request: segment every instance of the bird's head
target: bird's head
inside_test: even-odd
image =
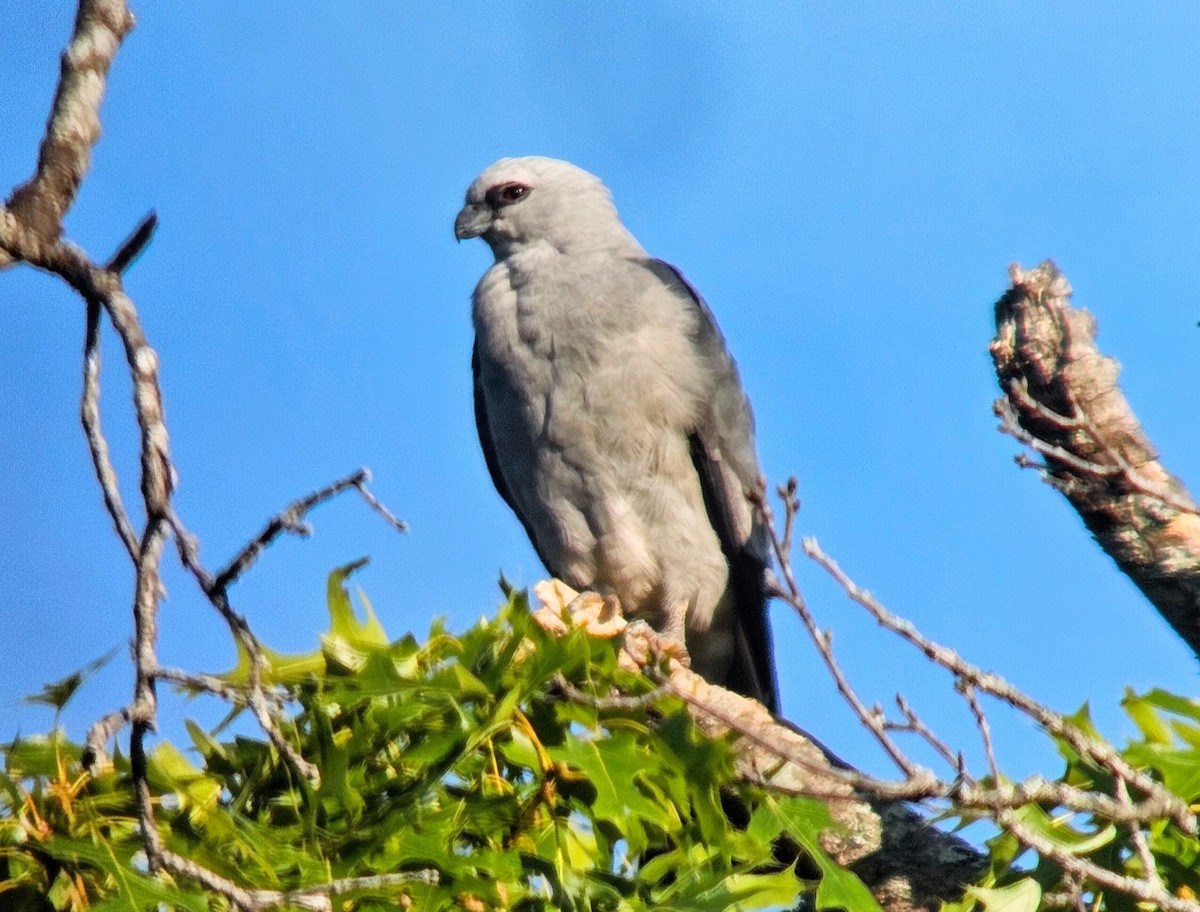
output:
[[[504,158],[489,167],[469,186],[464,204],[455,221],[455,235],[458,240],[480,236],[489,244],[498,260],[533,244],[548,244],[566,254],[604,249],[622,250],[641,255],[641,248],[621,223],[608,190],[595,176],[565,161],[542,157]]]

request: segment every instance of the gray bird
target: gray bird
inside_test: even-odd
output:
[[[761,478],[755,451],[752,414],[733,361],[708,306],[674,267],[650,257],[620,221],[609,191],[596,177],[566,162],[538,156],[498,160],[473,182],[454,224],[457,239],[483,237],[496,257],[473,294],[475,415],[482,448],[495,486],[523,524],[546,569],[574,588],[616,597],[626,614],[684,642],[697,673],[776,709],[778,700],[764,592],[769,541],[746,496]]]

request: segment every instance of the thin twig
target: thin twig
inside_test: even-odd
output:
[[[1144,833],[1140,822],[1136,823],[1130,822],[1128,826],[1133,844],[1144,869],[1144,877],[1152,886],[1161,891],[1165,889]],[[1132,800],[1125,781],[1120,778],[1115,779],[1116,797],[1119,803],[1124,807],[1132,807]]]
[[[962,756],[956,753],[927,726],[919,717],[901,694],[897,694],[895,698],[898,708],[905,719],[904,723],[887,722],[887,726],[890,730],[901,731],[908,731],[917,735],[923,740],[949,765],[953,768],[962,769]]]
[[[1132,767],[1109,745],[1089,736],[1062,716],[1039,703],[996,674],[984,671],[969,663],[956,653],[921,634],[912,623],[891,613],[869,593],[851,580],[832,558],[823,552],[814,538],[805,538],[803,551],[841,586],[850,599],[867,610],[880,625],[898,635],[944,669],[983,692],[1004,701],[1033,719],[1053,736],[1062,739],[1083,756],[1088,757],[1143,792],[1160,800],[1170,818],[1191,836],[1197,834],[1197,821],[1186,803],[1144,773]]]
[[[269,740],[292,770],[315,787],[320,784],[320,774],[317,767],[302,757],[281,731],[279,714],[266,699],[262,681],[266,663],[261,644],[250,628],[245,618],[232,607],[225,588],[215,581],[199,561],[197,540],[183,525],[178,515],[172,512],[171,521],[181,562],[193,575],[211,603],[225,621],[233,636],[246,652],[249,660],[249,682],[244,694],[244,700]]]
[[[1067,889],[1060,893],[1043,893],[1041,905],[1046,908],[1069,908],[1079,912],[1092,912],[1088,907],[1084,895],[1084,885],[1076,874],[1064,873],[1062,880]]]
[[[367,469],[359,469],[351,474],[297,500],[270,519],[261,532],[244,547],[208,585],[209,594],[224,591],[254,564],[258,557],[281,533],[288,532],[305,536],[311,531],[304,523],[305,516],[316,506],[351,488],[356,488],[362,493],[361,485],[368,476]]]
[[[1115,466],[1105,466],[1079,456],[1059,445],[1049,443],[1035,436],[1020,426],[1012,402],[1007,399],[1001,399],[994,402],[993,411],[1001,420],[1000,430],[1044,456],[1057,462],[1083,476],[1101,479],[1110,479],[1121,475],[1120,469]]]
[[[555,687],[565,696],[573,702],[602,711],[639,711],[651,706],[673,690],[668,684],[661,685],[646,693],[636,697],[613,694],[604,697],[586,693],[567,680],[565,676],[560,673],[554,676]]]
[[[171,518],[181,562],[192,574],[213,605],[223,617],[236,640],[243,646],[249,659],[249,686],[245,694],[246,702],[268,738],[291,768],[315,787],[320,781],[319,769],[301,756],[282,733],[278,716],[266,700],[262,684],[265,662],[262,646],[251,630],[244,616],[233,608],[228,597],[228,587],[245,573],[272,542],[285,531],[306,535],[311,531],[303,520],[312,509],[351,488],[358,490],[375,509],[394,523],[400,522],[363,487],[370,474],[365,467],[295,501],[267,522],[263,530],[244,547],[223,570],[213,577],[200,561],[198,540],[186,528],[177,514],[172,510]]]
[[[157,213],[152,210],[143,219],[130,235],[122,243],[106,265],[107,270],[122,275],[142,254],[152,239],[158,223]]]
[[[121,498],[117,476],[111,461],[107,441],[102,429],[99,404],[101,359],[100,323],[101,307],[97,300],[89,299],[86,306],[86,321],[83,388],[81,400],[80,415],[97,479],[100,485],[106,509],[115,526],[117,533],[132,561],[136,563],[139,545]]]
[[[388,523],[399,532],[404,533],[408,531],[408,524],[394,515],[383,503],[378,500],[366,486],[371,479],[370,470],[364,467],[360,472],[362,476],[354,485],[359,494],[369,506],[379,514]]]
[[[1143,494],[1182,512],[1197,513],[1200,508],[1189,498],[1175,495],[1164,486],[1147,478],[1110,444],[1081,406],[1071,400],[1072,406],[1079,414],[1075,417],[1060,415],[1032,397],[1027,391],[1027,382],[1022,379],[1009,387],[1010,396],[1017,399],[1022,406],[1059,430],[1086,433],[1089,440],[1112,461],[1106,464],[1081,457],[1059,445],[1048,443],[1022,427],[1011,399],[1007,398],[995,401],[993,411],[1001,420],[1000,430],[1035,451],[1084,477],[1104,481],[1120,478],[1130,490]],[[1040,466],[1046,471],[1054,471],[1048,466]]]
[[[910,779],[924,779],[933,774],[917,765],[906,755],[889,735],[881,715],[871,712],[857,694],[837,661],[832,648],[832,633],[819,628],[801,593],[781,538],[775,526],[773,514],[764,496],[759,496],[753,505],[758,510],[769,533],[775,556],[787,588],[773,594],[788,601],[800,617],[808,633],[840,693],[862,723],[873,735],[899,769]],[[786,531],[799,505],[794,496],[795,486],[793,482],[778,491],[784,505]]]
[[[1163,485],[1148,478],[1141,472],[1108,440],[1081,404],[1076,401],[1073,393],[1067,389],[1068,401],[1077,414],[1077,420],[1090,438],[1112,462],[1119,471],[1124,481],[1131,489],[1161,502],[1166,505],[1185,513],[1200,514],[1200,509],[1190,497],[1176,496]]]
[[[209,694],[220,698],[236,706],[247,705],[246,687],[234,685],[212,675],[190,673],[181,669],[158,667],[154,674],[156,680],[170,683],[190,691]]]
[[[969,683],[961,680],[956,683],[956,689],[964,698],[967,703],[973,717],[980,736],[990,774],[994,783],[998,785],[1002,782],[1002,776],[995,752],[989,723],[980,703],[975,688]]]

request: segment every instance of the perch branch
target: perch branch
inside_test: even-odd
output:
[[[960,839],[936,829],[915,812],[898,805],[888,806],[874,800],[879,792],[901,800],[920,790],[927,794],[939,785],[932,776],[917,785],[907,780],[896,783],[882,782],[843,766],[810,736],[774,716],[760,703],[706,681],[680,661],[678,644],[641,622],[615,626],[609,618],[576,610],[570,620],[596,636],[611,637],[623,632],[622,664],[642,671],[683,700],[696,724],[712,738],[737,737],[737,772],[746,781],[783,793],[817,798],[825,802],[837,826],[822,835],[822,846],[836,862],[857,872],[888,912],[937,908],[942,900],[960,898],[963,886],[983,871],[980,856]],[[533,616],[552,634],[566,635],[561,610],[540,611]],[[564,605],[577,605],[574,592],[559,584],[553,587]],[[590,699],[608,700],[607,694]],[[888,794],[895,784],[897,795]]]
[[[982,859],[969,846],[934,828],[904,802],[942,802],[956,812],[988,818],[1076,880],[1182,912],[1200,912],[1200,904],[1168,895],[1156,875],[1129,877],[1112,872],[1088,858],[1077,858],[1027,827],[1016,812],[1030,804],[1112,822],[1130,829],[1135,847],[1148,829],[1167,818],[1191,834],[1197,823],[1186,803],[1144,774],[1130,767],[1110,745],[1084,732],[998,677],[970,665],[958,654],[923,636],[913,625],[891,614],[868,592],[857,585],[810,539],[803,543],[804,551],[840,584],[850,598],[867,609],[877,621],[951,673],[977,725],[992,782],[986,788],[900,698],[903,722],[888,722],[880,709],[868,710],[860,697],[848,701],[861,721],[890,732],[904,727],[931,745],[948,766],[952,777],[942,778],[908,760],[894,741],[888,743],[907,762],[897,763],[904,777],[895,781],[882,780],[845,767],[808,736],[775,718],[756,702],[706,682],[681,663],[677,644],[638,622],[624,626],[608,616],[576,608],[571,621],[597,636],[615,636],[623,630],[623,661],[669,687],[685,701],[698,725],[713,737],[736,736],[739,772],[744,779],[784,793],[805,795],[825,801],[841,832],[824,834],[822,845],[837,862],[857,872],[887,910],[933,908],[981,872]],[[1112,774],[1112,792],[1093,791],[1036,777],[1012,784],[1001,773],[980,694],[992,696],[1035,720],[1043,729]],[[770,523],[780,577],[788,582],[778,595],[798,610],[807,610],[783,544],[798,507],[792,484],[779,491],[784,503],[783,535]],[[809,611],[806,625],[834,678],[840,670],[831,646]],[[542,610],[534,615],[551,632],[563,634],[562,612]],[[543,592],[557,592],[564,605],[578,604],[559,582],[534,587],[544,602]]]

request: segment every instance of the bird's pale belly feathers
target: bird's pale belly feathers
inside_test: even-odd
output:
[[[497,450],[504,452],[503,475],[512,495],[537,532],[536,545],[552,571],[574,587],[612,591],[626,610],[660,624],[677,608],[686,605],[688,629],[705,630],[726,603],[728,564],[709,520],[687,440],[706,395],[708,376],[687,345],[690,316],[669,293],[643,295],[634,309],[637,325],[629,325],[629,307],[611,308],[589,297],[585,266],[554,288],[538,287],[517,261],[492,268],[476,290],[475,317],[488,414],[508,418],[491,424]],[[559,302],[582,300],[592,306],[563,308]],[[623,325],[613,325],[612,314],[624,314]]]

